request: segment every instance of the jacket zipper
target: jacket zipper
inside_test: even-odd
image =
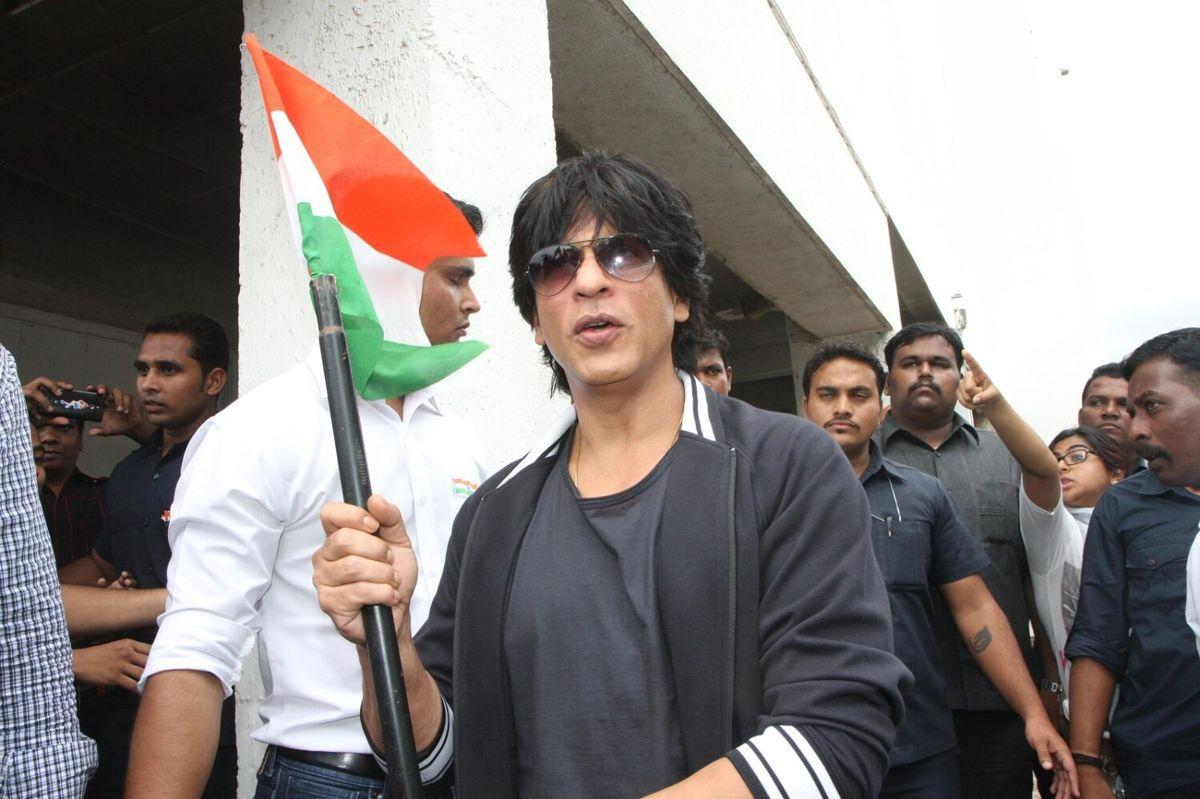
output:
[[[462,560],[460,564],[459,583],[456,593],[456,616],[461,603],[461,592],[464,584],[463,575],[463,570],[467,563],[469,551],[474,541],[474,533],[482,512],[484,504],[494,489],[480,497],[480,501],[468,529],[467,540],[464,546]],[[452,671],[451,682],[457,696],[456,676],[461,673],[458,660],[461,649],[459,640],[461,625],[455,623],[453,636]],[[460,750],[459,731],[459,725],[455,725],[452,735],[455,754],[454,761],[451,766],[457,774],[458,760],[457,754]]]
[[[733,737],[736,629],[737,593],[737,545],[735,521],[735,499],[737,454],[735,448],[729,448],[729,472],[727,502],[728,506],[727,518],[729,541],[729,594],[726,673],[727,718],[725,726],[726,741],[725,746],[726,750],[732,749]]]

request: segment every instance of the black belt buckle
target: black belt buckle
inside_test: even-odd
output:
[[[359,753],[340,753],[305,751],[276,746],[275,749],[278,756],[309,765],[331,769],[358,776],[383,781],[387,776],[372,755]]]

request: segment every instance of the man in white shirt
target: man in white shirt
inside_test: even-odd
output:
[[[342,638],[320,610],[312,582],[311,556],[325,540],[318,512],[325,502],[342,498],[320,355],[315,348],[307,360],[243,397],[203,426],[189,446],[172,508],[169,598],[141,685],[144,695],[133,740],[127,797],[196,796],[212,764],[222,698],[229,695],[257,635],[265,695],[259,710],[263,723],[252,736],[270,746],[259,774],[259,797],[286,796],[289,787],[322,796],[336,789],[381,790],[384,779],[360,727],[361,670],[354,646]],[[473,437],[441,408],[431,388],[399,398],[357,402],[373,488],[397,499],[422,566],[411,608],[414,629],[424,623],[440,578],[453,519],[462,503],[487,476]],[[455,341],[466,334],[470,317],[480,306],[469,284],[475,270],[471,259],[443,258],[426,269],[420,299],[421,326],[431,345]],[[478,235],[483,222],[476,207],[456,202]],[[388,297],[366,272],[382,316]]]

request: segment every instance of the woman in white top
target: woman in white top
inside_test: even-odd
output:
[[[1062,496],[1051,509],[1032,501],[1023,488],[1020,497],[1020,527],[1025,545],[1038,613],[1056,658],[1065,697],[1069,681],[1069,662],[1063,654],[1067,636],[1073,624],[1077,604],[1084,542],[1093,509],[1105,491],[1125,476],[1124,456],[1120,447],[1110,436],[1096,428],[1083,426],[1066,429],[1053,438],[1049,446],[1058,464]]]
[[[1028,562],[1037,612],[1053,652],[1058,669],[1063,696],[1067,695],[1070,662],[1062,655],[1076,609],[1084,541],[1093,508],[1106,490],[1125,476],[1124,455],[1114,439],[1093,427],[1074,427],[1059,433],[1046,448],[1033,429],[1013,410],[970,353],[963,353],[971,372],[965,374],[959,388],[959,401],[969,409],[983,411],[1023,472],[1019,503],[1019,519]]]

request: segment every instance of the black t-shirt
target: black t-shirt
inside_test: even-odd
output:
[[[643,796],[685,778],[687,771],[673,684],[659,621],[655,549],[664,506],[670,452],[640,483],[618,494],[601,498],[581,499],[567,473],[570,441],[562,447],[557,465],[544,486],[517,560],[504,635],[517,740],[518,792],[520,796],[621,797]]]

